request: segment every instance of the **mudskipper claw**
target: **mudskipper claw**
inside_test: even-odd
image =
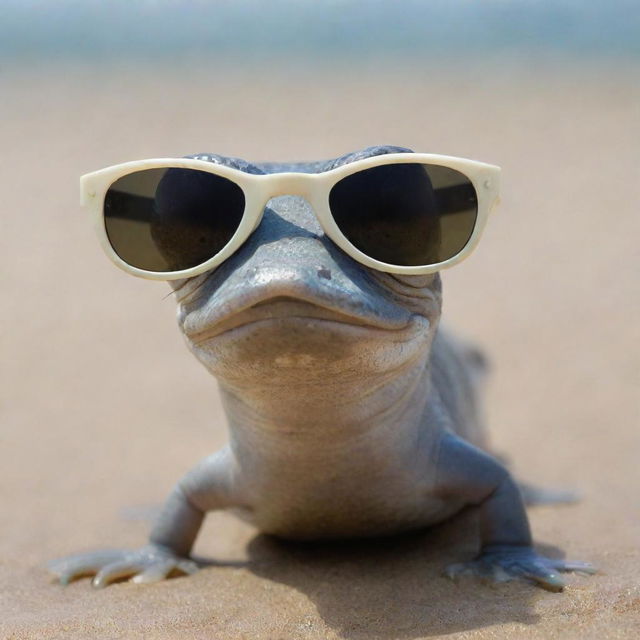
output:
[[[476,558],[469,562],[451,565],[446,568],[445,574],[454,580],[463,576],[473,576],[496,582],[503,582],[520,579],[531,582],[544,589],[555,592],[562,591],[565,585],[559,572],[577,572],[585,574],[593,574],[598,571],[589,563],[573,562],[548,558],[538,554],[530,547],[505,546],[487,548]]]
[[[138,550],[111,550],[91,552],[70,556],[53,561],[47,567],[57,577],[60,583],[65,585],[78,578],[86,576],[93,576],[92,585],[96,588],[103,588],[116,580],[128,578],[137,583],[155,582],[165,579],[173,572],[192,574],[198,570],[198,565],[192,561],[173,554],[169,549],[155,545],[148,545]]]

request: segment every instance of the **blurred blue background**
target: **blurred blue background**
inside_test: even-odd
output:
[[[329,61],[347,59],[370,63],[391,63],[398,58],[415,60],[421,63],[446,60],[471,62],[487,55],[511,62],[553,57],[615,63],[640,57],[640,4],[635,0],[404,0],[397,2],[381,0],[325,0],[321,2],[286,0],[216,0],[212,2],[193,0],[100,1],[96,0],[3,0],[0,6],[0,57],[6,62],[87,58],[97,61],[174,59],[203,54],[232,63],[261,62],[275,59]]]

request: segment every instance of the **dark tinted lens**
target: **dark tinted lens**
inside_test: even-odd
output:
[[[336,183],[330,192],[329,203],[334,220],[342,232],[353,245],[368,256],[385,263],[401,266],[414,266],[435,264],[453,257],[463,249],[472,234],[477,216],[477,198],[475,190],[468,178],[459,172],[442,166],[412,163],[378,166],[355,173]]]
[[[215,255],[228,243],[240,224],[245,204],[244,194],[239,186],[226,178],[193,169],[167,168],[141,170],[125,176],[113,183],[106,194],[104,206],[105,226],[110,243],[117,254],[130,265],[150,271],[162,272],[186,269],[201,264]]]

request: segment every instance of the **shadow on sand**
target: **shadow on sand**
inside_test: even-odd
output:
[[[285,584],[304,594],[312,601],[323,621],[345,640],[418,638],[446,634],[510,622],[533,624],[540,618],[532,612],[532,604],[543,592],[531,585],[518,582],[495,585],[468,579],[455,583],[442,575],[444,567],[450,563],[470,558],[475,555],[477,543],[477,524],[474,512],[467,512],[446,523],[428,531],[389,538],[330,543],[296,543],[281,541],[270,536],[258,535],[248,544],[249,561],[246,568],[257,576]],[[548,555],[561,556],[559,550],[545,545],[541,550]]]

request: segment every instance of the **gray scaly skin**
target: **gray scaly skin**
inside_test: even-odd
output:
[[[591,565],[548,559],[535,552],[521,494],[509,472],[485,450],[486,441],[479,414],[478,384],[482,366],[480,355],[438,328],[441,311],[440,275],[398,276],[365,268],[340,251],[323,233],[309,205],[300,197],[280,197],[271,202],[259,227],[239,251],[216,269],[188,280],[172,282],[178,302],[178,321],[190,350],[218,380],[230,431],[229,445],[204,460],[176,484],[151,533],[149,543],[140,550],[92,552],[57,560],[49,566],[64,584],[80,575],[95,574],[93,585],[99,588],[118,578],[131,577],[138,582],[157,582],[175,570],[190,574],[199,568],[188,558],[206,512],[229,508],[267,534],[302,540],[387,535],[437,524],[473,504],[480,512],[481,552],[475,560],[446,568],[450,577],[472,574],[500,581],[525,578],[549,590],[562,590],[561,571],[593,572]],[[255,166],[239,160],[206,154],[197,157],[257,174],[284,171],[318,172],[368,156],[408,150],[391,147],[375,147],[325,163]]]

